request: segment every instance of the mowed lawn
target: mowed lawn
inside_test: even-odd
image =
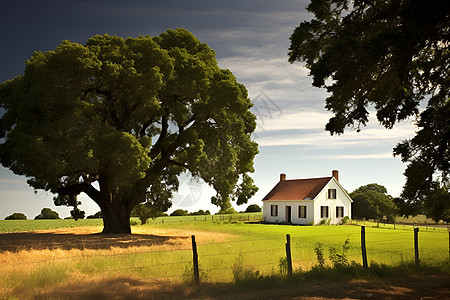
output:
[[[285,257],[286,234],[290,234],[292,258],[294,268],[308,269],[317,263],[315,248],[321,243],[326,259],[329,254],[329,248],[334,247],[341,253],[344,242],[348,239],[350,247],[347,253],[348,259],[362,265],[361,246],[361,227],[354,225],[326,226],[300,226],[257,224],[249,224],[237,222],[195,222],[183,223],[149,224],[141,227],[154,228],[175,228],[187,230],[197,230],[227,233],[233,236],[225,243],[210,243],[198,246],[200,264],[210,272],[214,272],[214,268],[219,266],[223,268],[217,271],[223,277],[225,272],[232,276],[230,266],[236,263],[247,264],[265,272],[271,272],[278,268],[280,258]],[[379,228],[366,226],[366,244],[368,261],[391,265],[407,262],[414,261],[414,233],[411,227],[391,229],[382,226]],[[433,229],[429,227],[428,231],[423,230],[419,231],[419,255],[422,262],[430,264],[439,264],[449,259],[449,232],[444,228]]]
[[[114,245],[115,238],[110,236],[103,238],[114,244],[98,249],[80,248],[76,246],[65,249],[33,250],[32,247],[15,252],[6,251],[0,252],[0,296],[13,295],[15,291],[25,288],[38,291],[54,285],[76,280],[85,280],[93,274],[97,277],[121,276],[179,282],[191,280],[193,272],[191,235],[196,235],[201,282],[232,282],[237,270],[247,270],[269,275],[281,272],[280,261],[286,257],[285,247],[286,234],[290,234],[293,269],[308,270],[317,263],[315,248],[321,243],[327,264],[332,264],[328,258],[330,247],[337,249],[338,253],[342,253],[342,244],[348,239],[350,247],[347,253],[348,260],[361,264],[361,227],[354,225],[326,226],[297,226],[250,223],[238,220],[252,220],[253,214],[241,215],[235,218],[203,217],[173,217],[151,220],[148,224],[133,226],[132,231],[141,238],[148,236],[167,238],[162,242],[148,244],[144,247],[133,246],[127,247]],[[395,229],[366,226],[366,242],[368,261],[381,264],[394,265],[414,261],[414,234],[412,228]],[[6,245],[8,237],[19,231],[16,235],[28,235],[23,231],[46,230],[51,233],[54,228],[92,227],[96,233],[101,231],[102,220],[54,220],[0,221],[1,242]],[[444,228],[432,229],[419,231],[419,255],[422,263],[438,266],[449,261],[449,232]],[[93,235],[97,240],[103,236],[86,234],[82,237],[86,239],[86,246]],[[67,243],[76,238],[73,234],[67,234]],[[64,236],[64,231],[58,231],[57,237]],[[76,228],[70,232],[76,232]]]

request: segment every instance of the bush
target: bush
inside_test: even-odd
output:
[[[131,213],[132,218],[133,217],[138,217],[142,225],[147,223],[148,219],[152,218],[153,219],[159,217],[163,215],[163,212],[159,209],[149,203],[140,203],[134,207]]]
[[[232,207],[230,207],[224,210],[223,209],[219,210],[219,212],[215,213],[219,215],[222,214],[235,214],[237,213],[235,209]]]
[[[326,219],[325,217],[324,219],[320,219],[322,220],[316,225],[330,225],[331,219],[331,218]]]
[[[262,211],[261,207],[256,204],[252,204],[248,206],[245,212],[249,213],[252,212],[260,212]]]
[[[169,215],[171,216],[186,216],[188,215],[188,211],[186,210],[178,209],[176,210]]]
[[[345,224],[349,222],[350,220],[351,219],[347,216],[346,215],[343,219],[342,217],[341,224]]]
[[[192,212],[188,214],[190,215],[194,215],[192,216],[201,215],[210,215],[210,211],[209,210],[203,211],[204,210],[200,210],[196,212]]]
[[[21,213],[14,213],[11,215],[6,217],[5,220],[27,220],[27,218],[25,214]]]
[[[102,218],[102,214],[101,211],[98,212],[93,215],[89,215],[88,217],[85,218],[87,219],[91,219]]]
[[[71,217],[73,219],[76,221],[79,219],[84,219],[85,217],[85,212],[81,210],[80,211],[77,207],[75,208],[74,209],[70,211]]]
[[[333,247],[328,248],[330,253],[329,256],[334,268],[343,268],[349,266],[349,264],[347,256],[347,251],[349,250],[350,246],[349,247],[350,241],[348,237],[344,242],[343,246],[342,247],[342,254],[338,253],[337,249]]]
[[[37,219],[60,219],[59,216],[59,214],[55,211],[54,211],[49,208],[44,208],[40,211],[42,212],[34,218]]]
[[[323,247],[321,243],[317,243],[315,249],[314,248],[315,254],[316,252],[318,266],[322,268],[325,266],[324,252]]]

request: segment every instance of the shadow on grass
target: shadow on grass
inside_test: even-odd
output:
[[[433,275],[427,274],[405,274],[401,276],[380,278],[333,280],[327,278],[320,280],[282,280],[267,282],[263,285],[251,286],[238,286],[232,283],[202,283],[198,285],[191,283],[174,284],[161,280],[153,280],[137,279],[121,276],[110,278],[101,278],[67,283],[29,295],[36,299],[288,299],[363,299],[367,298],[376,299],[449,299],[450,293],[449,276],[444,274]]]
[[[139,234],[128,235],[126,234],[121,235],[119,234],[110,235],[102,234],[67,234],[47,233],[25,232],[19,233],[4,233],[0,234],[0,253],[6,251],[16,252],[22,250],[61,249],[65,250],[78,249],[108,249],[112,247],[116,247],[125,248],[135,246],[151,246],[169,244],[171,239],[186,239],[189,237],[171,236],[163,236]]]

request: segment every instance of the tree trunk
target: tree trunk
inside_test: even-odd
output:
[[[131,209],[129,209],[120,201],[114,202],[107,206],[102,209],[103,222],[104,228],[102,232],[104,234],[131,234],[130,217],[131,213]]]

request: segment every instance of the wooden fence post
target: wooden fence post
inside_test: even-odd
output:
[[[193,259],[193,261],[194,277],[197,284],[199,284],[199,273],[198,262],[198,258],[197,247],[195,239],[195,235],[193,235],[191,236],[192,240]]]
[[[290,234],[286,234],[286,239],[287,241],[285,245],[286,251],[287,266],[288,270],[288,275],[291,276],[292,276],[292,260],[291,253],[290,238]]]
[[[418,236],[419,228],[417,227],[415,228],[414,229],[414,240],[415,258],[415,262],[416,266],[418,266],[420,261],[419,262],[419,257],[418,240]]]
[[[366,246],[365,239],[365,226],[361,226],[361,250],[363,263],[363,267],[366,268],[368,267],[367,258]]]

